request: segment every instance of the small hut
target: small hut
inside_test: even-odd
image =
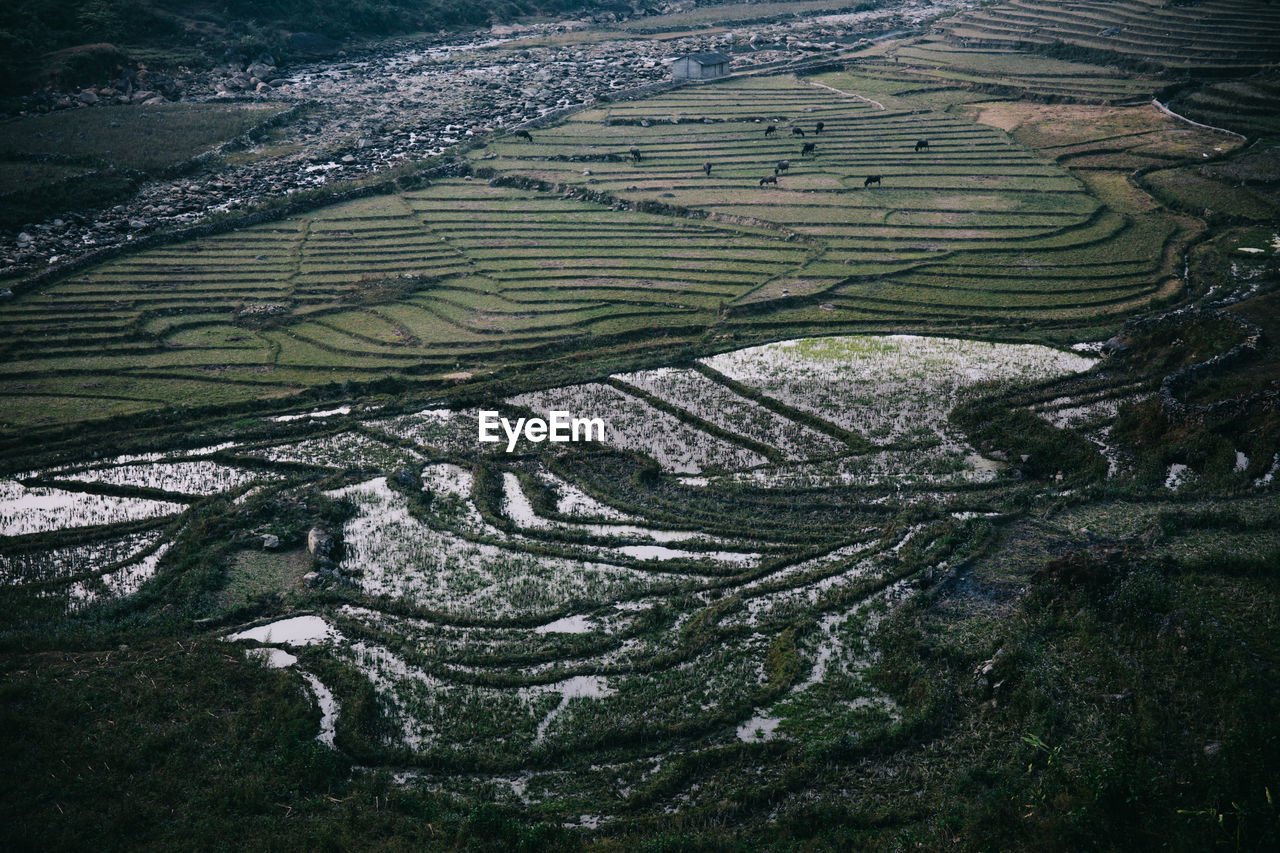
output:
[[[678,57],[671,65],[674,79],[714,79],[728,75],[731,58],[723,53],[715,52],[705,52]]]

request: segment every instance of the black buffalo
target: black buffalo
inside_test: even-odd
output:
[[[815,128],[815,134],[819,134],[824,130],[825,124],[823,121],[817,121]]]
[[[812,142],[807,142],[803,144],[800,154],[803,156],[811,153],[816,155],[816,143]]]
[[[524,139],[528,141],[532,142],[532,137],[529,131],[522,129],[514,131],[513,136]]]
[[[789,160],[781,160],[775,165],[774,173],[777,174],[787,171],[790,166]]]
[[[917,152],[929,149],[929,141],[926,139],[919,139],[915,144],[914,150]]]
[[[802,128],[798,127],[791,127],[791,135],[796,136],[804,137],[805,134]]]
[[[769,175],[761,178],[759,181],[759,186],[763,187],[764,185],[771,184],[778,185],[778,179],[776,175]]]
[[[639,148],[635,146],[631,146],[629,150],[630,155],[635,163],[641,161],[641,154]]]
[[[712,163],[709,161],[703,163],[703,168],[705,175],[710,176],[712,169]]]
[[[767,137],[776,134],[777,130],[776,126],[771,124],[766,127],[764,134]]]
[[[864,189],[872,184],[881,185],[881,175],[873,175],[867,177],[864,181]]]

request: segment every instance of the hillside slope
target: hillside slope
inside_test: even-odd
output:
[[[174,64],[204,65],[238,53],[251,57],[267,51],[278,56],[324,49],[350,38],[485,24],[528,16],[555,14],[582,8],[608,13],[631,13],[630,3],[589,0],[372,0],[355,4],[333,0],[234,0],[188,3],[181,0],[20,0],[0,6],[0,94],[14,94],[49,83],[72,84],[92,80],[113,70],[112,64],[127,56],[161,65]],[[121,47],[123,54],[87,49],[105,43]],[[294,33],[310,34],[306,39],[289,38]]]

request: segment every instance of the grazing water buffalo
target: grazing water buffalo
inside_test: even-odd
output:
[[[805,134],[802,128],[798,127],[791,127],[791,135],[796,136],[804,137]]]
[[[532,137],[528,130],[520,129],[513,132],[513,136],[532,142]]]
[[[873,175],[867,177],[864,181],[864,189],[872,184],[881,185],[881,175]]]
[[[769,124],[765,129],[764,134],[767,137],[776,134],[777,130],[776,125]]]
[[[631,146],[629,150],[630,155],[635,163],[641,161],[641,154],[639,148],[635,146]]]
[[[816,155],[816,143],[812,142],[807,142],[802,145],[801,154],[803,156],[812,153]]]
[[[819,134],[824,130],[825,124],[823,121],[817,121],[815,128],[815,134]]]
[[[789,160],[780,160],[776,165],[774,171],[775,175],[788,170],[790,166]]]
[[[705,175],[709,176],[711,173],[713,164],[709,161],[703,163],[703,168]]]
[[[776,175],[769,175],[761,178],[759,181],[759,186],[763,187],[764,185],[771,184],[778,185],[778,179]]]
[[[915,144],[914,150],[918,152],[922,150],[927,150],[929,147],[929,141],[926,139],[919,139]]]

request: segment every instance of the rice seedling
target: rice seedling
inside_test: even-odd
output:
[[[187,508],[184,504],[140,498],[131,498],[70,491],[49,487],[26,487],[14,481],[0,481],[0,535],[17,536],[82,527],[109,525],[176,515]]]

